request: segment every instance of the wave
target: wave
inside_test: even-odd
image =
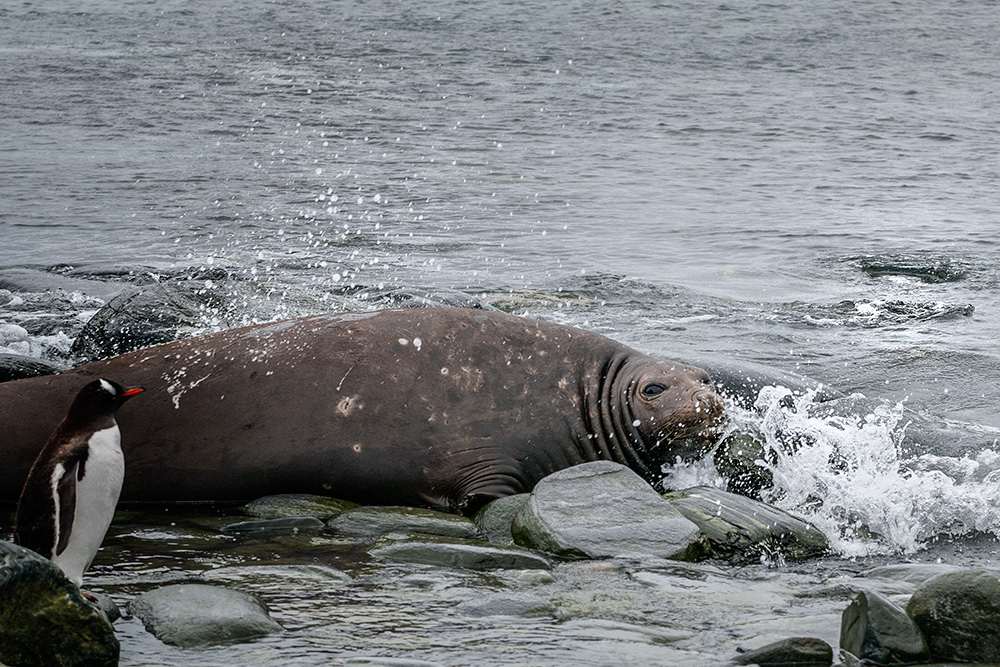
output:
[[[797,394],[784,387],[764,386],[752,408],[731,404],[729,433],[751,434],[761,448],[752,464],[769,476],[771,486],[761,489],[759,499],[810,521],[827,535],[832,551],[846,558],[886,554],[912,554],[928,547],[938,539],[986,533],[1000,538],[1000,452],[996,438],[958,457],[924,452],[919,454],[907,434],[911,416],[902,403],[872,402],[857,394],[843,398],[844,411],[817,400],[815,390]],[[669,469],[666,485],[675,488],[704,484],[726,487],[728,482],[708,457],[701,463]]]

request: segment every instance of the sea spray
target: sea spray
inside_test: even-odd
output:
[[[750,411],[730,404],[728,433],[751,433],[763,443],[763,455],[752,463],[769,471],[774,483],[761,491],[761,500],[806,519],[826,534],[834,552],[846,557],[917,552],[934,539],[980,532],[1000,537],[1000,453],[990,446],[957,458],[926,453],[913,457],[907,436],[908,416],[903,403],[872,401],[859,394],[828,402],[817,401],[815,391],[797,395],[784,387],[763,387]],[[706,456],[702,461],[668,469],[665,487],[680,488],[698,485],[725,486],[726,482]]]

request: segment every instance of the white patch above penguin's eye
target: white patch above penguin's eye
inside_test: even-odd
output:
[[[113,396],[118,395],[113,385],[105,379],[101,379],[100,382],[102,387],[105,391]]]

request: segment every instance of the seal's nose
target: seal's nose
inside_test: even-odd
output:
[[[699,411],[707,416],[712,421],[713,425],[719,422],[723,416],[724,404],[721,398],[716,392],[714,386],[710,383],[701,387],[694,392],[693,397]]]

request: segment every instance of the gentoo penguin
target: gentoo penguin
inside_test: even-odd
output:
[[[141,387],[125,388],[111,380],[99,379],[84,386],[73,401],[67,416],[54,431],[34,462],[20,496],[15,519],[14,542],[52,559],[78,587],[82,582],[82,576],[97,553],[112,519],[122,486],[124,471],[124,459],[120,444],[120,431],[115,419],[116,410],[129,399],[143,391]]]

